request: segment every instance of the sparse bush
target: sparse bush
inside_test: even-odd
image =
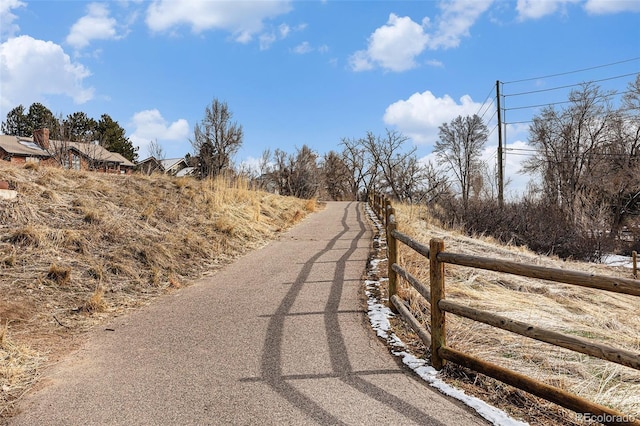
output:
[[[540,201],[523,200],[506,204],[502,209],[496,201],[471,200],[465,209],[460,200],[450,199],[443,205],[431,209],[431,214],[447,227],[460,227],[469,235],[489,235],[504,243],[526,246],[537,253],[549,255],[556,255],[563,259],[597,260],[601,253],[611,248],[612,244],[606,235],[593,232],[569,221],[565,214],[553,205]]]
[[[59,267],[54,262],[50,267],[46,276],[47,279],[52,281],[59,285],[63,286],[69,284],[71,277],[71,269],[67,267]]]
[[[15,244],[19,244],[25,246],[29,246],[36,247],[40,246],[43,239],[42,233],[37,230],[33,225],[27,225],[15,231],[9,236],[4,238],[4,240],[10,243]]]
[[[103,298],[104,294],[104,288],[101,286],[97,286],[91,296],[84,304],[81,309],[83,311],[87,313],[93,313],[102,312],[106,309],[107,305]]]
[[[101,218],[100,212],[98,210],[92,209],[86,209],[84,213],[84,219],[83,217],[84,222],[92,224],[96,224],[96,223],[100,222]]]

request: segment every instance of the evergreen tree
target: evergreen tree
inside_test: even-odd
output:
[[[88,117],[86,113],[82,112],[75,112],[64,119],[62,124],[64,141],[65,140],[76,142],[90,142],[94,140],[96,135],[97,125],[98,123],[92,118]]]
[[[30,106],[26,117],[28,128],[28,134],[22,136],[31,136],[36,129],[49,128],[49,137],[52,139],[61,139],[60,128],[60,124],[52,112],[44,105],[36,102]]]
[[[131,141],[125,135],[125,130],[107,114],[103,114],[97,124],[96,129],[96,137],[100,144],[107,150],[121,154],[124,157],[133,162],[138,158],[138,147],[134,147]]]
[[[6,120],[2,122],[1,130],[4,135],[21,136],[27,137],[31,136],[28,122],[23,105],[19,105],[11,110],[7,115]]]

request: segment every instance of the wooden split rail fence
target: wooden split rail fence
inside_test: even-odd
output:
[[[446,313],[457,315],[530,338],[635,369],[640,371],[640,354],[541,328],[537,326],[466,306],[446,299],[445,290],[445,263],[597,289],[636,296],[640,296],[640,284],[636,280],[597,275],[581,272],[523,264],[516,262],[449,252],[445,251],[444,240],[432,238],[429,247],[398,231],[394,209],[388,199],[378,194],[370,196],[369,203],[374,212],[385,226],[388,252],[389,306],[393,312],[402,316],[431,351],[431,365],[439,371],[447,361],[469,368],[581,414],[590,416],[605,424],[617,424],[640,425],[640,418],[636,419],[605,406],[592,402],[561,389],[541,382],[449,347],[446,340]],[[427,331],[406,307],[404,302],[397,294],[398,277],[405,280],[413,287],[431,304],[431,332]],[[398,263],[398,243],[404,244],[429,260],[430,284],[423,284]]]

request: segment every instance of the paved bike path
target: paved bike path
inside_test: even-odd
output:
[[[25,398],[20,405],[21,413],[9,422],[16,425],[112,425],[303,424],[379,424],[480,425],[487,424],[468,408],[440,394],[402,367],[370,330],[364,307],[361,279],[369,252],[371,233],[359,203],[334,202],[260,250],[252,252],[192,286],[162,298],[150,306],[117,319],[93,333],[82,349],[48,372],[43,388]]]

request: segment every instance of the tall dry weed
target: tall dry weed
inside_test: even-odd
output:
[[[447,298],[471,307],[570,335],[583,337],[596,342],[638,353],[640,349],[640,323],[637,319],[640,311],[640,298],[631,296],[451,265],[445,265]],[[640,371],[583,355],[529,339],[452,315],[447,315],[448,330],[447,334],[448,344],[455,348],[475,355],[492,363],[507,367],[536,379],[562,388],[592,401],[640,418]],[[470,237],[463,233],[440,228],[437,221],[431,219],[413,206],[395,205],[400,231],[427,245],[431,238],[444,238],[446,251],[471,255],[504,259],[530,264],[624,277],[628,274],[625,270],[587,263],[565,261],[536,254],[523,248],[502,245],[494,239],[480,236]],[[404,245],[400,244],[400,261],[415,276],[428,285],[429,281],[428,261]],[[430,320],[430,305],[403,281],[399,294],[408,301],[415,316],[428,327]],[[553,404],[542,402],[544,406],[554,410]]]
[[[104,289],[102,285],[98,285],[87,301],[83,304],[82,309],[85,312],[90,313],[94,313],[103,312],[107,307],[106,301],[104,299]]]

